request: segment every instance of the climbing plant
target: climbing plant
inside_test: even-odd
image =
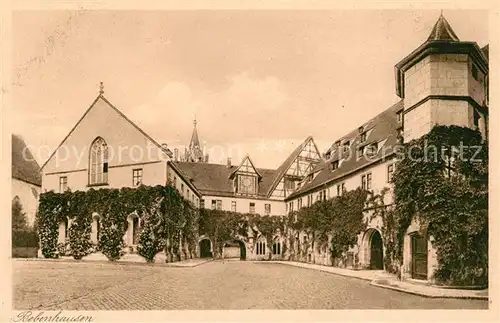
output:
[[[319,247],[323,248],[330,242],[331,247],[330,251],[333,258],[343,257],[349,248],[355,245],[357,241],[358,234],[366,229],[366,222],[363,217],[363,212],[367,198],[367,191],[360,188],[355,190],[344,192],[344,194],[324,201],[318,201],[308,207],[304,207],[297,211],[289,213],[287,223],[292,232],[292,236],[296,236],[297,232],[304,232],[313,237],[312,243],[317,242]],[[309,239],[301,249],[298,245],[299,252],[306,252],[309,247]]]
[[[142,234],[139,243],[139,248],[148,261],[152,259],[150,250],[165,248],[168,240],[175,240],[174,236],[184,233],[187,241],[196,241],[197,225],[197,216],[193,206],[182,198],[178,192],[170,186],[141,186],[137,188],[105,189],[59,193],[49,192],[41,194],[37,220],[42,252],[46,258],[53,258],[58,256],[57,247],[59,224],[63,219],[70,219],[69,237],[70,253],[75,258],[79,259],[87,254],[91,247],[90,236],[93,212],[97,213],[100,218],[101,233],[99,239],[100,250],[111,260],[118,260],[123,254],[124,243],[123,237],[128,227],[128,217],[134,213],[140,217],[147,233]]]
[[[396,243],[395,258],[402,262],[403,238],[412,219],[416,219],[434,240],[432,244],[437,250],[438,267],[435,273],[436,280],[447,284],[468,285],[487,284],[488,278],[488,144],[483,139],[478,131],[456,126],[435,126],[427,135],[405,144],[398,153],[400,158],[393,177],[395,206],[393,222]]]

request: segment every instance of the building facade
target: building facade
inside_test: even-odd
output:
[[[485,139],[488,135],[488,46],[481,48],[474,42],[460,41],[445,18],[441,14],[428,38],[424,43],[396,64],[396,92],[401,100],[375,117],[334,142],[325,154],[325,160],[309,173],[296,191],[286,198],[287,211],[292,211],[311,204],[315,201],[341,195],[343,191],[361,187],[378,194],[387,189],[384,204],[389,206],[393,203],[391,178],[395,168],[395,148],[397,144],[411,141],[425,135],[436,125],[457,125],[479,130]],[[432,245],[432,237],[419,234],[419,225],[414,221],[408,229],[404,238],[403,278],[433,280],[433,271],[437,267],[436,252]],[[359,233],[357,245],[349,251],[348,259],[358,258],[362,268],[384,269],[383,256],[386,250],[381,234],[382,220],[376,217],[372,219],[372,211],[365,211],[365,218],[368,223],[367,231]],[[310,258],[314,262],[331,265],[332,259],[317,251],[313,251]],[[345,266],[352,266],[353,262],[349,262]]]
[[[144,185],[173,185],[184,198],[201,208],[265,215],[285,215],[320,200],[325,200],[340,195],[345,191],[361,187],[378,194],[385,190],[384,205],[392,205],[391,178],[396,166],[395,149],[399,143],[408,142],[428,133],[434,125],[457,125],[478,129],[487,139],[488,131],[488,47],[480,48],[477,43],[460,41],[445,18],[441,14],[427,40],[395,65],[396,91],[401,100],[345,135],[335,140],[322,157],[312,137],[306,138],[277,169],[263,169],[254,164],[250,156],[246,156],[237,164],[211,164],[201,145],[195,122],[189,146],[181,158],[176,150],[172,155],[167,145],[158,143],[137,126],[105,98],[102,87],[98,96],[42,168],[43,178],[42,185],[43,191],[85,190],[102,187],[117,188]],[[432,280],[437,258],[430,237],[418,235],[419,223],[412,223],[405,238],[403,274],[408,277]],[[373,211],[367,210],[364,214],[369,227],[358,235],[358,244],[348,252],[346,263],[338,264],[347,267],[355,265],[353,259],[358,259],[362,269],[384,269],[383,257],[385,248],[381,233],[382,220],[371,216]],[[265,241],[261,236],[251,240],[240,239],[248,259],[268,258],[266,246],[273,245],[272,252],[277,258],[283,257],[281,244],[275,241]],[[129,228],[123,238],[128,246],[136,246],[141,221],[132,213],[129,218]],[[333,264],[326,250],[312,250],[306,261],[327,265]],[[208,237],[201,236],[199,244],[198,256],[209,255],[212,247]],[[69,223],[65,221],[60,224],[60,242],[64,241]],[[92,238],[96,240],[99,215],[95,213]],[[233,255],[235,246],[229,245],[224,255]],[[307,234],[301,233],[299,237],[301,241],[309,239]]]

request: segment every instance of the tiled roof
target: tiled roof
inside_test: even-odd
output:
[[[200,193],[206,195],[231,196],[235,196],[233,186],[233,182],[230,178],[231,173],[236,169],[236,166],[230,166],[219,164],[200,163],[180,162],[171,162],[176,165],[186,179],[191,181]],[[257,170],[262,177],[259,183],[258,197],[265,197],[274,177],[276,170],[256,168]]]
[[[271,185],[268,190],[267,195],[270,196],[275,188],[281,180],[282,178],[290,167],[293,162],[301,152],[304,148],[313,138],[310,136],[305,139],[303,143],[296,148],[278,168],[276,171],[275,176]],[[320,155],[319,152],[318,150],[318,155]]]
[[[12,178],[18,179],[41,187],[41,181],[40,166],[34,158],[31,151],[27,147],[25,142],[22,138],[17,135],[12,134]]]
[[[392,153],[398,142],[398,129],[400,125],[397,120],[397,112],[403,108],[403,100],[401,100],[363,125],[363,131],[370,131],[364,143],[360,145],[360,133],[357,128],[338,140],[350,140],[349,152],[341,153],[342,145],[337,149],[334,143],[327,152],[331,152],[331,158],[319,164],[311,173],[318,173],[309,183],[306,179],[300,188],[285,199],[288,200],[303,194],[308,191],[314,190],[328,183],[336,180],[378,161]],[[359,147],[366,146],[376,142],[378,143],[378,153],[369,158],[364,156],[358,159],[356,154]],[[343,159],[343,161],[337,169],[332,170],[331,163]]]
[[[442,14],[441,14],[433,28],[431,33],[426,41],[459,41],[459,38],[458,38],[448,22]]]

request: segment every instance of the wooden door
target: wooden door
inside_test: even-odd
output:
[[[426,280],[427,278],[427,237],[417,234],[411,235],[411,242],[412,264],[412,278]]]
[[[370,258],[370,268],[379,270],[383,269],[383,251],[382,240],[379,232],[375,231],[372,235],[371,239]]]

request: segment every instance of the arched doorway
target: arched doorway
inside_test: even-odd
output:
[[[136,216],[134,216],[132,222],[132,244],[136,245],[138,244],[139,236],[139,218]]]
[[[203,239],[199,241],[200,254],[200,258],[212,258],[213,256],[212,252],[211,241],[208,239]]]
[[[421,235],[416,232],[410,235],[411,239],[411,271],[413,279],[418,279],[427,280],[427,238],[425,235]]]
[[[370,243],[370,269],[381,270],[383,269],[383,248],[382,239],[380,234],[377,230],[373,230],[375,231],[371,234]]]
[[[237,241],[240,248],[240,260],[246,260],[246,249],[245,244],[241,241],[239,240]]]

